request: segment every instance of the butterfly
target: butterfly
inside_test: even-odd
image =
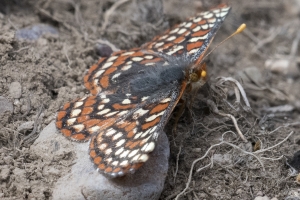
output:
[[[113,178],[135,172],[139,168],[149,159],[150,154],[155,148],[157,138],[167,122],[174,108],[187,88],[199,88],[206,82],[206,67],[202,63],[203,57],[216,33],[231,8],[224,4],[208,11],[201,12],[162,34],[139,48],[135,48],[125,51],[118,51],[107,57],[102,57],[96,64],[92,65],[84,78],[84,85],[90,91],[91,95],[67,103],[59,110],[56,120],[56,126],[65,137],[78,141],[90,141],[89,148],[89,155],[97,170],[106,175]]]

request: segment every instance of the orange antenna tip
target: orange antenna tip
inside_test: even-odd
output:
[[[243,32],[246,27],[246,25],[244,22],[243,25],[242,23],[236,31],[237,34],[242,32],[242,30]]]

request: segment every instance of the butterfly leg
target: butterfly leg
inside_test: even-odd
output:
[[[182,115],[185,110],[187,102],[186,100],[182,99],[179,100],[179,101],[181,104],[178,111],[175,115],[175,119],[174,124],[172,130],[172,132],[175,136],[177,132],[177,127],[179,120],[180,119]]]

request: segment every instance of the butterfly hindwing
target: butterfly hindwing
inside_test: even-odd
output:
[[[174,93],[158,99],[151,99],[151,98],[142,105],[137,106],[137,108],[123,119],[113,124],[92,137],[90,145],[90,156],[98,170],[112,177],[122,176],[129,172],[133,173],[136,170],[143,165],[143,163],[147,161],[149,157],[149,153],[153,151],[156,145],[156,141],[159,134],[162,130],[177,100],[178,92]]]

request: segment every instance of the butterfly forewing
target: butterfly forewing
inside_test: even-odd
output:
[[[194,17],[189,18],[188,20],[176,26],[172,29],[168,31],[164,34],[155,38],[151,42],[144,44],[143,48],[147,49],[151,49],[157,52],[162,52],[168,55],[173,55],[177,56],[183,54],[181,53],[186,53],[194,57],[198,57],[205,52],[206,49],[224,20],[230,9],[231,8],[225,5],[221,5],[216,8],[209,11],[199,13]]]
[[[92,96],[79,99],[65,104],[58,113],[56,123],[57,128],[67,137],[79,141],[91,140],[89,153],[92,161],[99,171],[112,177],[122,176],[137,169],[148,160],[150,152],[155,148],[158,135],[162,130],[183,92],[187,83],[186,74],[191,66],[201,60],[211,41],[230,10],[228,6],[222,5],[214,9],[200,13],[154,39],[140,48],[116,52],[109,57],[101,58],[98,63],[92,66],[84,79],[85,86],[91,92]]]
[[[124,84],[132,78],[130,76],[124,79],[120,79],[120,74],[129,74],[132,76],[133,73],[135,76],[137,71],[141,70],[142,67],[155,65],[157,62],[161,62],[163,59],[148,51],[143,51],[139,49],[132,49],[128,51],[120,51],[113,54],[107,58],[101,58],[98,63],[93,65],[89,70],[87,74],[84,78],[84,83],[87,89],[94,95],[95,95],[101,92],[108,93],[113,93],[117,90]]]

